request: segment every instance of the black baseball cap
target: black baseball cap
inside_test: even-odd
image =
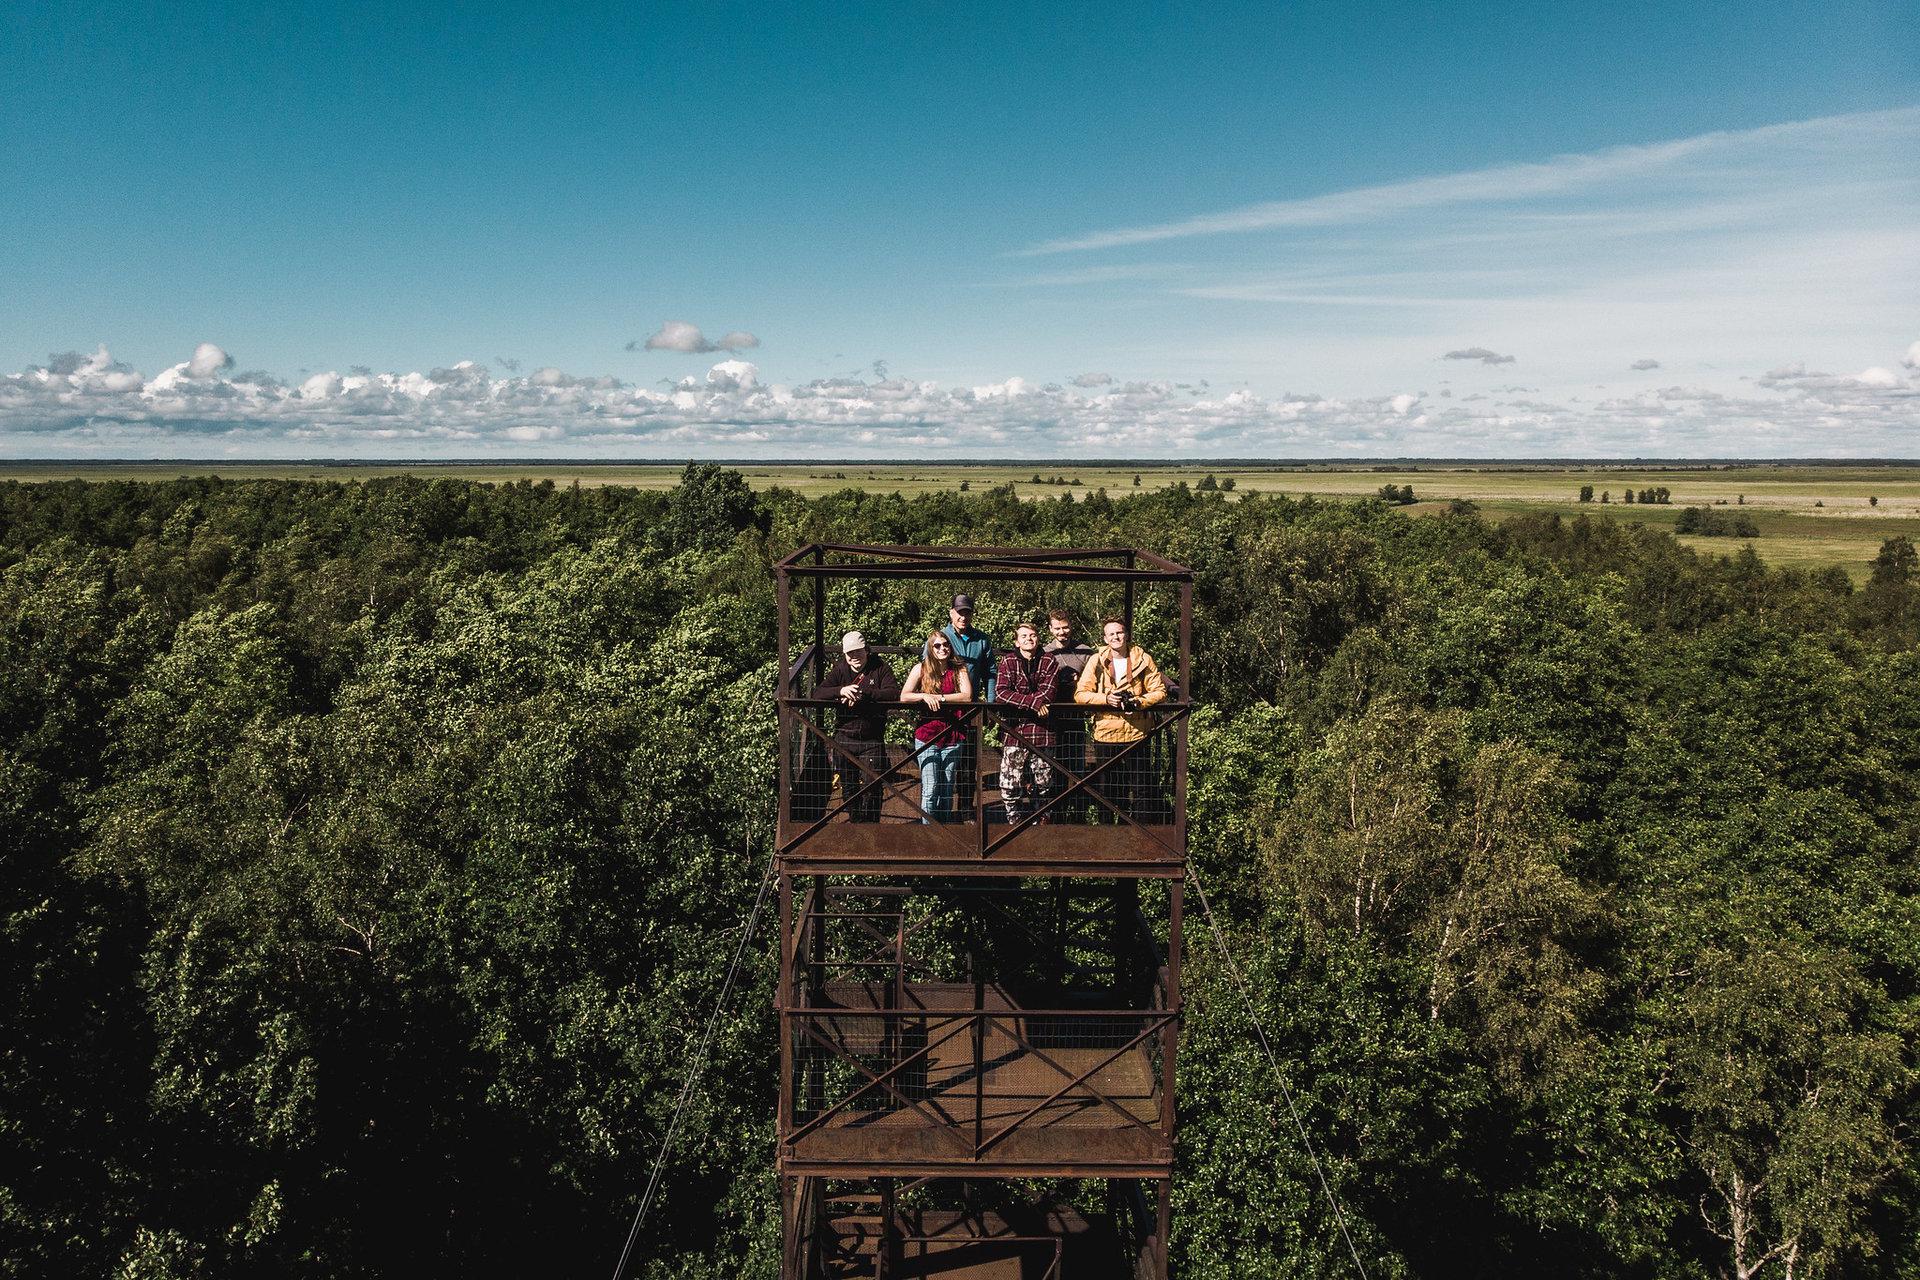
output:
[[[957,611],[969,613],[974,612],[974,602],[972,597],[965,593],[959,593],[952,596],[951,608]]]

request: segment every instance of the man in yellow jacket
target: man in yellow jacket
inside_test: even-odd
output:
[[[1097,769],[1148,735],[1154,720],[1143,711],[1167,699],[1167,685],[1150,655],[1130,641],[1125,621],[1115,616],[1102,619],[1103,647],[1086,662],[1075,688],[1076,703],[1108,707],[1108,711],[1092,715],[1093,766]],[[1107,770],[1097,781],[1101,794],[1122,813],[1140,820],[1154,821],[1154,815],[1134,813],[1136,804],[1153,806],[1157,792],[1148,747],[1142,747],[1126,760]]]

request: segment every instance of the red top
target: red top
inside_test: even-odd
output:
[[[915,741],[937,747],[960,745],[965,739],[960,724],[961,711],[960,707],[944,707],[939,711],[925,710],[914,731]],[[959,672],[950,666],[943,674],[939,692],[943,695],[957,693]]]

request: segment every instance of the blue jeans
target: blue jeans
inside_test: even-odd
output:
[[[959,766],[965,743],[956,743],[945,747],[922,745],[920,749],[921,771],[921,806],[931,817],[923,818],[923,822],[952,822],[958,817],[951,812],[955,796]]]

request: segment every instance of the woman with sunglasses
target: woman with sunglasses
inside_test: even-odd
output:
[[[967,739],[959,710],[949,708],[972,701],[973,685],[964,663],[956,659],[952,640],[944,631],[936,630],[927,636],[924,659],[909,672],[899,700],[924,705],[914,733],[921,766],[922,783],[921,806],[927,815],[924,822],[957,820],[954,803],[959,766]]]

